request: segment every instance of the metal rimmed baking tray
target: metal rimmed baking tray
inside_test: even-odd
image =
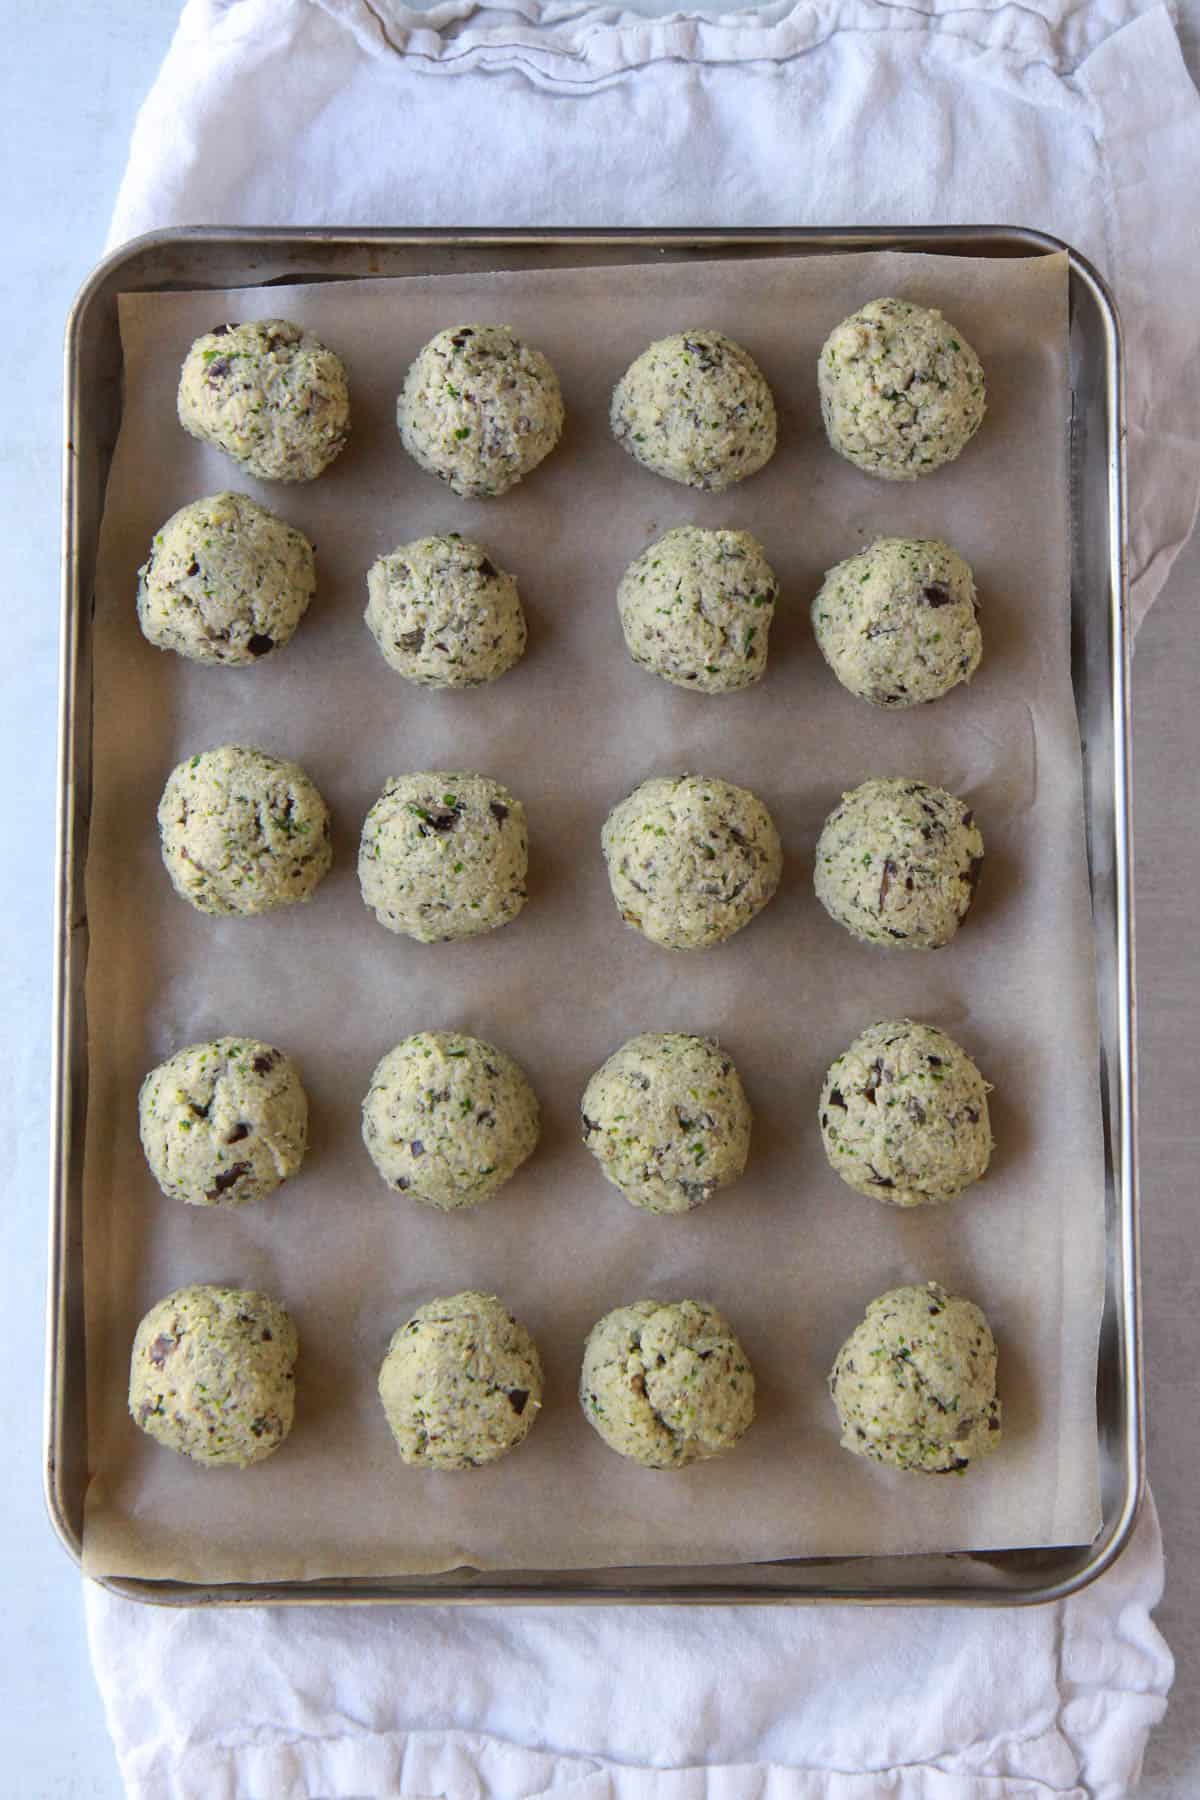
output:
[[[1086,835],[1095,932],[1101,1053],[1096,1073],[1103,1116],[1108,1257],[1097,1390],[1103,1525],[1092,1546],[989,1554],[803,1559],[712,1567],[482,1573],[462,1569],[436,1576],[214,1586],[122,1578],[109,1584],[126,1595],[165,1602],[393,1600],[838,1600],[1025,1604],[1060,1596],[1099,1573],[1126,1543],[1137,1510],[1142,1470],[1136,1231],[1130,924],[1120,338],[1116,316],[1103,287],[1082,259],[1070,252],[1072,674],[1084,752]],[[897,232],[452,233],[199,231],[161,234],[127,248],[96,271],[72,313],[67,342],[62,751],[58,896],[47,1435],[48,1498],[53,1519],[69,1548],[78,1555],[87,1471],[83,1320],[82,1149],[88,1078],[84,983],[88,943],[83,891],[91,775],[91,620],[97,544],[108,471],[121,417],[121,356],[115,299],[118,293],[511,269],[562,268],[728,256],[740,259],[869,250],[910,250],[939,255],[1039,256],[1068,248],[1046,236],[1008,229],[975,228]]]

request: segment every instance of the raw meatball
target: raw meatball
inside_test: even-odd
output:
[[[348,384],[344,364],[315,335],[284,319],[270,319],[248,323],[220,325],[194,342],[182,367],[177,402],[179,421],[190,434],[217,447],[253,474],[265,480],[308,481],[320,475],[346,446],[350,428]]]
[[[743,1173],[748,1158],[752,1116],[737,1070],[715,1040],[680,1034],[644,1033],[630,1039],[592,1076],[581,1099],[583,1137],[606,1177],[632,1204],[652,1213],[683,1213],[696,1208]]]
[[[818,380],[823,418],[831,446],[862,470],[887,480],[910,481],[957,458],[981,425],[986,405],[984,374],[975,351],[940,312],[894,298],[880,298],[845,320],[827,338],[818,359]]]
[[[757,472],[769,461],[776,447],[776,414],[771,389],[747,350],[717,331],[701,328],[655,341],[632,363],[613,391],[610,418],[615,439],[646,468],[675,482],[704,490],[719,491]]]
[[[217,915],[253,915],[309,898],[332,865],[328,808],[313,783],[299,766],[256,749],[227,745],[192,756],[179,764],[168,778],[158,809],[163,860],[177,892],[200,911]]]
[[[749,533],[687,526],[673,529],[629,566],[618,589],[618,606],[627,646],[634,660],[670,682],[712,693],[735,691],[758,681],[766,669],[768,634],[780,588],[760,545]]]
[[[309,540],[242,493],[225,492],[190,504],[174,514],[156,534],[148,561],[139,571],[138,614],[144,636],[155,645],[204,664],[251,665],[291,639],[315,592],[314,552]]]
[[[362,1111],[363,1140],[376,1168],[389,1185],[432,1207],[451,1210],[475,1206],[495,1193],[531,1154],[539,1137],[539,1103],[521,1067],[503,1051],[486,1042],[465,1035],[431,1032],[405,1038],[383,1057],[375,1069]]]
[[[397,405],[397,422],[404,447],[421,467],[446,482],[454,492],[470,499],[503,495],[540,464],[558,443],[565,418],[558,378],[544,353],[523,343],[508,326],[474,325],[445,329],[426,344],[410,366]]]
[[[869,780],[845,795],[826,820],[816,848],[814,879],[817,896],[833,918],[859,939],[893,948],[934,949],[950,943],[969,907],[981,872],[984,847],[973,813],[958,796],[919,781],[901,778]]]
[[[283,1305],[263,1293],[200,1283],[178,1289],[155,1305],[138,1326],[131,1357],[129,1411],[136,1424],[163,1446],[210,1466],[246,1466],[272,1455],[291,1431],[294,1411],[294,1367],[299,1347],[295,1325]]]
[[[840,1349],[830,1376],[830,1389],[842,1428],[841,1445],[851,1452],[900,1469],[931,1473],[958,1472],[999,1444],[1002,1410],[996,1395],[996,1346],[983,1311],[969,1300],[948,1295],[938,1283],[899,1287],[871,1302],[863,1320]]]
[[[691,1300],[665,1302],[652,1299],[617,1308],[597,1322],[586,1341],[579,1394],[585,1416],[610,1448],[652,1470],[676,1468],[731,1450],[753,1421],[755,1384],[749,1362],[729,1323],[708,1303]]]
[[[181,1050],[146,1076],[138,1098],[141,1142],[154,1177],[165,1194],[194,1205],[238,1206],[268,1196],[301,1167],[307,1145],[308,1102],[295,1065],[280,1050],[258,1040],[225,1037]]]
[[[721,779],[687,775],[678,778],[658,777],[643,782],[611,811],[602,830],[602,846],[614,898],[623,919],[659,945],[677,949],[705,948],[725,940],[749,923],[775,894],[783,867],[779,836],[765,806],[754,794]]]
[[[526,901],[527,833],[524,807],[505,787],[486,776],[462,771],[414,773],[391,778],[367,816],[361,837],[358,871],[364,901],[386,928],[427,943],[471,936],[504,926],[518,915]]]
[[[826,1156],[836,1173],[857,1192],[903,1207],[950,1201],[987,1171],[992,1145],[987,1098],[989,1087],[964,1049],[935,1027],[907,1020],[880,1022],[866,1029],[828,1069],[822,1092],[819,1113]]]
[[[438,688],[470,687],[493,681],[519,661],[526,645],[526,624],[514,577],[494,565],[481,546],[453,534],[426,538],[400,547],[377,561],[369,571],[366,621],[390,667],[411,681]]]
[[[881,707],[907,707],[940,698],[961,681],[969,681],[980,662],[982,647],[974,582],[970,566],[952,549],[941,541],[885,538],[829,570],[811,609],[818,646],[838,679],[851,692]]]
[[[489,1464],[516,1448],[526,1438],[542,1406],[543,1368],[538,1349],[526,1329],[516,1321],[496,1296],[467,1291],[429,1301],[395,1332],[379,1373],[379,1395],[402,1460],[411,1466],[440,1470],[460,1470]]]

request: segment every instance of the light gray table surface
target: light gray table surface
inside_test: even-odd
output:
[[[0,862],[0,1165],[7,1172],[0,1204],[0,1259],[8,1291],[0,1316],[0,1514],[0,1800],[116,1800],[121,1788],[86,1656],[79,1576],[51,1535],[40,1493],[46,1125],[57,637],[61,329],[73,292],[99,255],[134,116],[167,44],[177,10],[159,0],[79,7],[68,0],[5,0],[5,62],[0,76],[0,165],[8,172],[2,197],[5,252],[0,280],[7,422],[0,462],[0,511],[8,569],[2,605],[14,632],[0,675],[0,803],[9,850]],[[1180,1663],[1168,1721],[1152,1739],[1141,1793],[1145,1800],[1194,1800],[1200,1789],[1200,1410],[1196,1402],[1197,1317],[1200,1312],[1200,1221],[1196,1161],[1200,1113],[1194,1073],[1200,993],[1200,905],[1183,883],[1195,830],[1200,741],[1200,539],[1193,539],[1139,638],[1135,667],[1136,823],[1147,1371],[1151,1475],[1168,1543],[1167,1591],[1158,1617]],[[1200,0],[1186,0],[1182,31],[1192,73],[1200,72]],[[644,11],[672,11],[670,0],[639,0]]]

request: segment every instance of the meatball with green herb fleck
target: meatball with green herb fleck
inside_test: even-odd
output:
[[[224,1037],[184,1048],[146,1075],[139,1094],[140,1139],[150,1168],[163,1193],[191,1204],[237,1207],[268,1196],[301,1167],[307,1146],[308,1102],[296,1066],[283,1052],[259,1040]]]
[[[424,1031],[401,1041],[378,1062],[362,1110],[362,1138],[379,1173],[390,1186],[431,1207],[447,1211],[476,1206],[496,1193],[532,1153],[539,1136],[539,1104],[524,1072],[511,1056],[487,1042],[459,1034]]]
[[[782,851],[778,834],[765,805],[753,793],[718,778],[688,775],[645,780],[611,811],[602,830],[602,846],[614,899],[623,919],[658,945],[681,950],[708,948],[731,937],[749,923],[774,896],[782,873]]]
[[[139,571],[138,617],[145,638],[158,647],[208,665],[252,666],[291,639],[315,592],[314,552],[307,538],[242,493],[225,492],[191,503],[174,514],[155,536],[148,561]]]
[[[709,1303],[687,1299],[675,1303],[649,1299],[615,1309],[597,1322],[586,1341],[581,1374],[580,1401],[586,1418],[610,1449],[650,1469],[675,1469],[731,1451],[749,1427],[754,1417],[755,1379],[748,1358],[727,1320]]]
[[[1000,1443],[1001,1406],[996,1394],[997,1348],[985,1315],[972,1301],[950,1295],[936,1282],[892,1289],[869,1304],[865,1317],[840,1349],[830,1376],[830,1390],[842,1429],[841,1446],[853,1453],[902,1470],[934,1474],[960,1473]]]
[[[326,805],[312,781],[298,765],[253,748],[229,745],[196,754],[180,763],[169,776],[157,811],[163,859],[176,891],[202,913],[250,916],[309,899],[331,866],[330,820]]]
[[[776,412],[772,392],[748,351],[718,331],[697,328],[655,341],[630,365],[613,392],[609,418],[616,441],[647,469],[670,480],[702,490],[719,491],[756,473],[769,461],[776,447]]]
[[[826,819],[816,847],[814,878],[816,894],[832,918],[862,940],[889,948],[927,950],[943,947],[952,940],[971,904],[982,867],[984,845],[972,811],[958,796],[920,781],[901,778],[869,780],[847,794]]]
[[[905,708],[936,700],[973,676],[982,656],[982,643],[974,581],[970,567],[955,551],[941,541],[886,538],[830,569],[812,605],[814,632],[824,658],[844,688],[879,707]]]
[[[528,1436],[542,1406],[543,1361],[532,1338],[496,1296],[466,1291],[424,1303],[394,1334],[379,1373],[378,1392],[401,1459],[415,1468],[452,1471],[482,1467],[511,1452]]]
[[[713,1039],[674,1033],[642,1033],[628,1040],[590,1078],[580,1103],[584,1141],[608,1179],[631,1204],[656,1214],[681,1214],[693,1210],[743,1174],[749,1151],[752,1116],[738,1072],[731,1059]]]
[[[557,375],[543,352],[522,342],[508,326],[474,324],[445,329],[426,344],[409,367],[397,406],[397,422],[403,446],[420,467],[447,483],[454,492],[469,499],[503,495],[534,470],[556,446],[564,424],[564,409]]]
[[[880,298],[843,321],[827,338],[818,358],[818,381],[822,413],[831,447],[863,471],[889,481],[911,481],[956,459],[978,430],[986,409],[985,380],[978,356],[959,331],[936,310],[895,298]]]
[[[282,1304],[263,1293],[199,1283],[173,1291],[150,1310],[137,1329],[131,1359],[128,1409],[136,1425],[163,1446],[210,1467],[246,1467],[275,1453],[292,1428],[295,1398],[294,1371],[299,1345],[295,1324]]]
[[[409,681],[437,688],[473,687],[498,679],[520,659],[526,646],[526,624],[514,576],[497,567],[480,545],[453,534],[422,539],[402,546],[377,561],[369,571],[366,622],[388,664]]]
[[[288,321],[275,318],[246,323],[221,325],[194,341],[182,368],[177,400],[179,422],[189,434],[222,450],[250,473],[262,479],[289,482],[311,481],[321,474],[341,452],[349,438],[350,416],[347,372],[340,358],[313,334]]]
[[[951,1201],[987,1171],[992,1147],[987,1095],[990,1087],[966,1052],[947,1034],[928,1024],[894,1019],[869,1026],[829,1068],[822,1088],[819,1116],[826,1155],[833,1170],[855,1191],[897,1206],[910,1207]]]
[[[748,532],[683,526],[670,531],[629,566],[618,588],[618,606],[627,647],[634,661],[673,684],[708,693],[734,692],[756,683],[766,670],[769,631],[780,587],[760,545]]]
[[[364,902],[387,929],[426,943],[476,936],[510,923],[525,905],[528,843],[524,808],[505,786],[483,775],[459,771],[413,773],[392,778],[366,817],[360,844],[358,871]]]

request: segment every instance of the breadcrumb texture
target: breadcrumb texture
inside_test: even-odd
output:
[[[148,1073],[139,1092],[139,1134],[152,1173],[164,1193],[192,1205],[238,1207],[269,1196],[301,1167],[307,1147],[308,1101],[295,1064],[283,1052],[259,1040],[230,1036],[186,1047]]]
[[[738,1073],[731,1059],[714,1039],[674,1033],[642,1033],[628,1040],[590,1078],[580,1103],[583,1138],[608,1180],[634,1205],[654,1214],[679,1214],[692,1211],[743,1174],[749,1153],[752,1114]]]
[[[716,777],[654,777],[640,784],[609,815],[602,832],[602,846],[613,896],[623,919],[659,945],[676,949],[704,949],[726,940],[750,922],[774,896],[782,873],[782,851],[778,833],[764,804],[752,793]]]
[[[469,1290],[424,1303],[394,1334],[379,1373],[379,1395],[402,1461],[411,1466],[435,1470],[464,1470],[487,1465],[515,1449],[528,1435],[542,1406],[543,1366],[535,1341],[496,1296]]]
[[[720,491],[754,474],[769,461],[776,447],[776,411],[772,393],[760,369],[744,348],[718,331],[696,328],[655,341],[635,359],[614,389],[609,418],[615,438],[645,468],[670,480],[702,490]]]
[[[424,943],[479,935],[510,923],[525,905],[528,844],[524,807],[504,786],[488,777],[465,771],[413,773],[392,778],[366,817],[360,843],[358,870],[363,900],[386,928]]]
[[[448,1211],[474,1206],[491,1197],[532,1153],[539,1136],[539,1104],[524,1072],[510,1055],[485,1041],[454,1033],[422,1032],[400,1041],[377,1065],[363,1104],[362,1127],[364,1143],[381,1176],[391,1187],[433,1207]]]
[[[526,648],[526,623],[514,576],[497,567],[479,544],[453,534],[426,538],[401,546],[377,561],[368,572],[366,622],[389,666],[410,681],[437,689],[473,687],[495,680],[514,666]]]
[[[305,537],[243,493],[225,492],[193,502],[175,513],[155,536],[147,562],[139,571],[138,616],[144,636],[158,647],[207,665],[251,666],[291,640],[312,599],[316,588],[314,549]]]
[[[454,493],[470,498],[502,496],[536,468],[557,445],[565,421],[559,379],[543,352],[522,342],[509,326],[472,324],[445,329],[426,344],[409,367],[397,406],[397,423],[403,445],[420,467],[447,483]]]
[[[301,483],[317,478],[345,448],[351,427],[347,376],[342,360],[313,334],[281,318],[246,323],[222,325],[194,341],[181,370],[177,401],[179,423],[193,436],[217,447],[257,478]]]
[[[135,1424],[162,1445],[204,1465],[244,1467],[274,1454],[292,1429],[295,1397],[294,1370],[299,1344],[295,1324],[282,1304],[263,1293],[200,1283],[173,1291],[148,1312],[136,1331],[131,1360],[129,1410]]]
[[[766,670],[769,632],[780,587],[759,542],[747,532],[684,526],[669,531],[629,566],[618,588],[618,607],[627,647],[633,660],[670,683],[708,693],[735,692],[758,682]]]
[[[688,1299],[672,1303],[649,1299],[615,1309],[595,1324],[585,1346],[579,1398],[586,1418],[611,1449],[650,1469],[676,1469],[730,1451],[743,1436],[754,1418],[755,1381],[747,1356],[727,1320],[709,1303]]]
[[[986,1172],[992,1149],[987,1083],[968,1054],[949,1035],[932,1026],[910,1020],[890,1020],[869,1026],[830,1066],[822,1088],[819,1115],[825,1151],[831,1167],[854,1191],[903,1208],[951,1201]]]
[[[163,859],[176,891],[202,913],[228,916],[249,916],[310,899],[332,862],[329,811],[312,781],[298,765],[253,748],[229,745],[196,754],[177,765],[168,779],[157,811]]]
[[[958,796],[919,781],[898,778],[869,780],[847,794],[827,818],[816,846],[814,880],[816,894],[833,919],[864,941],[896,949],[937,949],[951,942],[970,906],[982,868],[984,845],[972,811]]]
[[[861,1323],[842,1346],[830,1375],[830,1390],[842,1428],[841,1446],[853,1453],[899,1469],[935,1474],[965,1471],[973,1461],[997,1448],[1001,1433],[1001,1405],[996,1395],[997,1352],[992,1332],[981,1309],[968,1299],[951,1296],[936,1282],[893,1289],[871,1302]]]
[[[976,672],[983,652],[974,579],[969,565],[949,546],[937,540],[885,538],[829,570],[812,606],[813,629],[823,656],[844,688],[879,707],[905,708],[938,699]]]
[[[911,481],[956,459],[978,430],[986,411],[986,386],[979,358],[964,337],[939,311],[896,298],[879,298],[844,320],[827,338],[818,358],[818,382],[823,420],[831,446],[863,471],[887,480]]]

